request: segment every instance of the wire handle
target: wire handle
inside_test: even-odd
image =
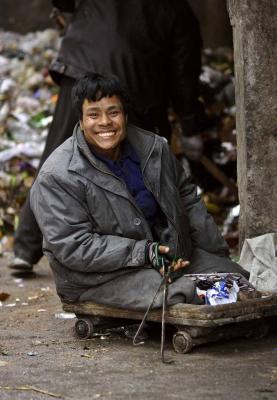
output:
[[[171,269],[170,265],[166,266],[164,262],[164,257],[162,257],[163,278],[154,296],[152,301],[148,307],[141,322],[137,331],[133,339],[133,344],[135,346],[144,344],[144,341],[136,341],[143,328],[145,324],[148,315],[153,306],[160,291],[163,286],[163,299],[162,316],[161,339],[161,350],[160,348],[162,362],[166,364],[170,364],[174,362],[172,359],[166,360],[164,356],[165,331],[165,316],[167,304],[168,286],[168,280],[170,276]]]

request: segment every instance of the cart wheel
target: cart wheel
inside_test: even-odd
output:
[[[174,350],[178,353],[182,353],[183,354],[188,353],[192,350],[193,344],[191,336],[186,332],[184,331],[178,331],[178,332],[174,334],[172,341]]]
[[[75,331],[78,337],[82,339],[89,339],[94,331],[94,327],[92,321],[88,318],[79,318],[75,324]]]
[[[254,329],[252,334],[251,336],[255,339],[261,339],[265,337],[269,332],[269,325],[267,323],[263,322],[256,328],[256,330]]]

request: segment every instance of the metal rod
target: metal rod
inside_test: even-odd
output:
[[[168,285],[168,280],[170,276],[170,272],[171,268],[170,266],[169,266],[166,272],[164,267],[164,282],[163,299],[162,318],[161,338],[161,356],[162,362],[166,364],[170,364],[174,362],[173,361],[172,359],[166,360],[164,356],[164,352],[165,334],[165,324],[166,326],[165,320],[165,316],[167,305]]]
[[[150,311],[153,306],[159,292],[164,283],[165,277],[164,277],[159,286],[155,294],[151,303],[148,307],[146,311],[138,329],[133,339],[133,345],[140,345],[144,343],[143,341],[137,342],[137,338],[141,332],[145,324],[145,322]]]

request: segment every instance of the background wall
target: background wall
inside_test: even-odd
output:
[[[51,11],[51,0],[0,0],[0,29],[16,31],[20,33],[25,33],[37,30],[42,30],[53,25],[49,19],[49,15]],[[188,0],[199,19],[205,47],[215,47],[225,45],[232,45],[232,32],[226,8],[225,0]]]

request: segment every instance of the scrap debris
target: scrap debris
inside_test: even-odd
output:
[[[13,242],[13,233],[17,226],[19,210],[24,202],[27,192],[31,185],[44,147],[48,129],[53,117],[53,113],[57,99],[58,88],[53,84],[47,71],[48,66],[57,53],[60,40],[58,32],[52,29],[48,29],[44,31],[21,35],[16,33],[1,31],[0,36],[0,254],[12,248]]]
[[[4,301],[10,297],[10,294],[5,292],[0,292],[0,302]]]
[[[260,297],[260,293],[249,283],[247,279],[240,274],[230,273],[215,273],[211,274],[195,274],[187,275],[187,277],[195,282],[198,296],[208,305],[227,304],[251,298],[256,298]]]
[[[40,393],[45,394],[52,397],[58,398],[62,398],[62,395],[57,394],[41,389],[38,388],[30,385],[27,385],[23,386],[14,387],[8,386],[0,386],[0,389],[9,390],[26,391],[34,391]]]
[[[174,114],[170,117],[174,133],[172,146],[174,151],[186,169],[200,189],[202,197],[209,211],[213,216],[233,254],[238,254],[238,222],[239,212],[236,167],[236,137],[235,114],[236,110],[235,101],[234,67],[233,52],[231,48],[223,47],[215,49],[204,49],[202,56],[202,72],[200,76],[200,101],[204,104],[205,114],[203,126],[197,136],[201,139],[203,147],[202,156],[197,160],[190,160],[188,168],[184,158],[186,142],[182,141],[181,129],[178,120]]]

